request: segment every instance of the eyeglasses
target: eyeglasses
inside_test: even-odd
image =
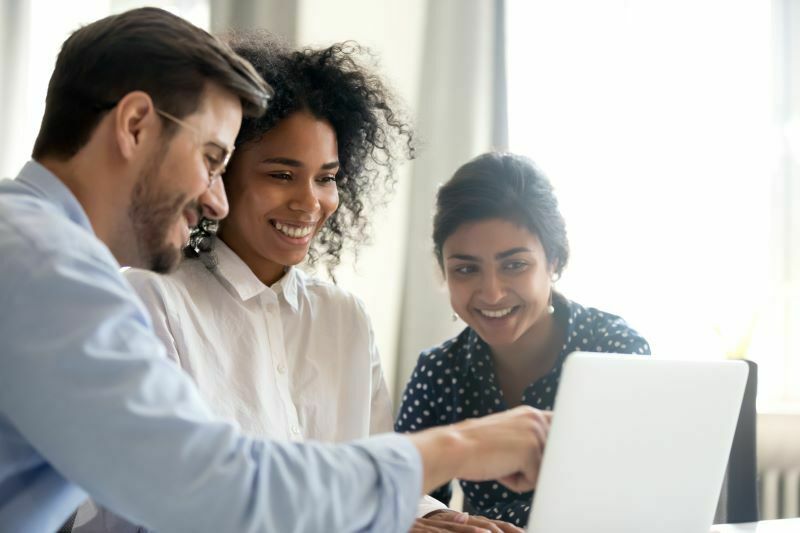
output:
[[[204,159],[208,172],[208,184],[209,188],[213,186],[214,182],[224,173],[234,150],[234,147],[228,148],[224,147],[212,141],[208,141],[207,146],[211,151],[204,153]],[[166,112],[156,108],[155,110],[157,114],[195,133],[199,139],[200,133],[195,127],[180,119]]]

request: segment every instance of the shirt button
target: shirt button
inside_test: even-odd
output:
[[[280,363],[277,368],[278,372],[281,374],[287,373],[286,372],[286,366],[282,363]]]
[[[296,435],[297,435],[301,432],[300,431],[297,425],[292,425],[291,428],[291,432]]]

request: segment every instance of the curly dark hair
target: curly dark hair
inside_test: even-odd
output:
[[[284,118],[298,111],[305,111],[331,124],[336,134],[340,167],[336,179],[340,202],[338,209],[331,215],[312,243],[308,258],[308,264],[323,263],[330,275],[339,262],[345,245],[355,250],[356,246],[368,240],[368,222],[366,213],[376,206],[385,204],[396,183],[394,168],[397,162],[414,157],[414,137],[409,123],[399,112],[397,102],[382,80],[361,63],[365,56],[375,61],[370,51],[354,42],[349,41],[318,49],[312,48],[293,49],[265,31],[229,34],[225,39],[236,52],[251,63],[275,91],[266,114],[259,118],[245,118],[235,143],[237,147],[257,140]],[[216,224],[212,221],[203,221],[193,233],[185,252],[188,257],[199,257],[212,248]]]

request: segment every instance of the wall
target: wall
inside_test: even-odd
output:
[[[354,40],[369,47],[377,56],[379,70],[406,105],[411,117],[416,107],[420,82],[420,61],[426,1],[422,0],[409,0],[402,2],[379,2],[364,0],[342,0],[335,2],[320,0],[300,0],[299,5],[299,21],[296,40],[302,45],[325,45],[344,40]],[[336,273],[339,285],[353,292],[364,301],[372,319],[378,345],[381,352],[387,384],[393,389],[397,356],[398,324],[400,319],[401,297],[409,195],[410,164],[400,168],[396,192],[388,206],[372,214],[373,226],[372,243],[361,248],[357,263],[349,255]]]

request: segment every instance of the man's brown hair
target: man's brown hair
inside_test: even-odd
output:
[[[168,12],[157,8],[140,8],[104,18],[77,30],[64,42],[49,84],[42,123],[32,154],[37,159],[45,156],[67,159],[75,155],[87,142],[102,116],[127,94],[137,90],[147,92],[158,108],[180,118],[196,112],[206,83],[213,82],[240,98],[245,116],[261,116],[273,91],[247,61],[235,54],[227,45],[207,32]]]

